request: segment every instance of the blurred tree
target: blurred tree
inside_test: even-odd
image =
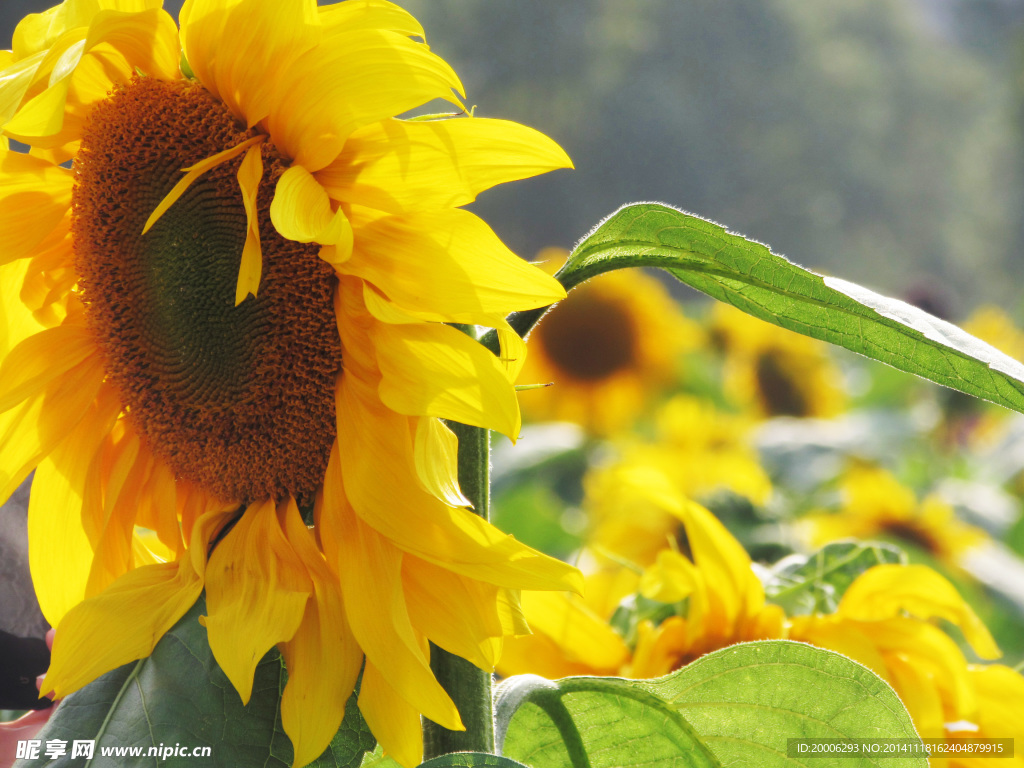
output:
[[[564,143],[578,170],[491,192],[477,207],[526,256],[544,244],[568,244],[623,201],[660,199],[725,223],[797,260],[895,294],[935,275],[955,286],[968,306],[984,295],[1008,303],[1017,289],[1000,275],[1021,269],[1021,238],[1016,222],[1021,200],[1011,84],[973,42],[983,25],[973,23],[970,34],[950,34],[963,0],[937,5],[909,0],[834,0],[828,3],[776,0],[723,3],[712,0],[647,0],[626,4],[612,0],[487,2],[483,0],[408,0],[403,4],[422,19],[432,44],[455,65],[467,84],[469,104],[479,104],[477,114],[508,117],[534,125]]]

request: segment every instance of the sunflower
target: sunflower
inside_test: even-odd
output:
[[[717,340],[725,355],[724,372],[726,389],[738,403],[763,417],[786,416],[820,418],[830,418],[842,412],[846,400],[841,373],[830,357],[827,344],[764,322],[726,304],[715,303],[710,320],[710,334]]]
[[[784,612],[780,607],[766,603],[765,592],[744,549],[711,512],[651,478],[646,494],[672,514],[686,532],[689,555],[672,548],[662,548],[647,569],[610,561],[587,575],[585,596],[523,592],[522,606],[534,634],[509,640],[498,668],[503,675],[531,673],[556,678],[571,675],[622,675],[643,679],[663,675],[705,654],[739,642],[784,637]],[[616,611],[625,597],[634,606],[641,599],[675,609],[659,622],[642,616],[625,636],[612,627]]]
[[[577,588],[578,573],[499,532],[468,509],[455,475],[456,438],[440,418],[516,435],[521,423],[514,385],[525,348],[503,319],[509,311],[548,305],[565,295],[555,280],[511,254],[483,221],[459,207],[496,184],[571,165],[561,148],[537,132],[511,122],[473,117],[409,119],[395,117],[439,97],[460,106],[456,73],[422,42],[423,30],[413,17],[385,0],[354,0],[318,7],[315,0],[186,0],[177,26],[158,0],[68,0],[19,22],[11,51],[0,53],[0,280],[3,320],[0,342],[0,494],[4,498],[35,469],[30,509],[30,559],[41,607],[58,632],[45,689],[63,696],[119,665],[144,656],[205,589],[209,645],[243,701],[249,701],[255,664],[276,645],[290,670],[280,713],[300,766],[316,758],[334,735],[361,667],[360,707],[381,745],[404,766],[420,762],[420,715],[451,729],[461,728],[459,712],[429,671],[427,639],[490,670],[506,636],[524,631],[517,590]],[[495,327],[503,348],[497,357],[451,323]],[[31,146],[28,155],[8,151],[8,137]]]
[[[802,524],[812,547],[847,538],[869,539],[882,537],[896,540],[899,544],[920,549],[947,565],[956,566],[961,563],[965,553],[987,541],[989,537],[984,531],[959,520],[951,506],[936,496],[928,496],[919,501],[912,490],[904,486],[890,473],[877,467],[855,466],[846,473],[841,488],[843,499],[841,509],[837,513],[817,512],[807,515]]]
[[[907,708],[922,738],[969,736],[1024,738],[1019,714],[1024,703],[1024,676],[1001,664],[970,664],[954,639],[937,624],[940,620],[958,628],[980,659],[997,659],[1001,652],[986,627],[949,581],[925,565],[879,565],[867,570],[850,583],[834,613],[787,617],[781,607],[768,601],[746,551],[710,512],[673,491],[670,485],[649,474],[644,484],[632,487],[628,497],[644,497],[673,514],[684,526],[689,553],[664,545],[646,569],[622,562],[605,564],[588,573],[586,596],[523,592],[522,606],[535,634],[508,641],[498,669],[504,675],[537,673],[553,679],[568,675],[609,675],[647,678],[667,674],[708,653],[739,642],[762,639],[793,639],[838,652],[866,665],[892,686]],[[932,758],[935,766],[983,768],[969,760]],[[1020,762],[1024,742],[1017,741],[1016,757]]]
[[[724,489],[748,498],[755,503],[764,503],[771,491],[771,483],[747,439],[752,423],[748,418],[720,411],[707,401],[687,396],[676,396],[664,405],[655,416],[657,433],[655,440],[648,442],[637,441],[620,444],[618,456],[607,464],[591,469],[584,479],[585,505],[592,524],[591,539],[593,543],[644,567],[653,563],[658,551],[680,532],[680,520],[673,510],[678,496],[698,499]]]
[[[607,273],[575,289],[566,299],[546,315],[528,339],[529,355],[520,378],[523,383],[553,385],[530,391],[523,396],[524,414],[533,420],[558,420],[576,422],[597,435],[607,435],[629,427],[647,406],[653,395],[678,379],[679,356],[698,347],[703,334],[699,326],[687,318],[659,280],[633,268]],[[537,255],[543,266],[553,272],[569,255],[562,249],[548,248]]]
[[[834,614],[793,617],[790,622],[789,637],[843,653],[866,665],[892,685],[907,708],[922,738],[966,737],[1015,738],[1015,764],[1023,764],[1024,732],[1019,715],[1024,701],[1024,676],[1000,664],[969,664],[955,641],[933,622],[941,619],[959,628],[976,654],[983,659],[999,658],[1001,652],[985,626],[948,581],[932,569],[922,565],[878,565],[863,573],[849,586]],[[948,759],[932,757],[932,765],[954,767],[998,765],[985,758],[955,757]]]

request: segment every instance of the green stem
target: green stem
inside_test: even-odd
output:
[[[490,673],[481,670],[471,663],[431,644],[431,666],[437,679],[449,694],[457,707],[466,731],[450,731],[424,718],[424,761],[447,753],[467,751],[486,753],[494,753],[494,730]],[[486,520],[489,513],[490,489],[490,435],[488,430],[449,421],[449,426],[458,438],[458,477],[463,494],[472,502],[475,512]]]

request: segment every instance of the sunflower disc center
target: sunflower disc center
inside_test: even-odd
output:
[[[257,202],[264,266],[258,295],[234,306],[235,287],[248,224],[237,178],[241,156],[206,173],[142,236],[145,220],[182,175],[181,169],[236,145],[255,134],[238,125],[228,109],[198,84],[137,78],[92,109],[76,160],[72,223],[76,266],[89,323],[107,360],[108,378],[119,388],[128,416],[156,455],[165,460],[179,477],[192,480],[227,501],[247,502],[290,495],[309,501],[321,482],[335,434],[334,389],[342,358],[332,303],[335,280],[331,268],[317,257],[318,246],[283,240],[270,222],[269,207],[276,181],[287,167],[270,144],[261,145],[264,169]]]
[[[581,292],[560,305],[540,323],[536,332],[549,358],[563,371],[578,380],[593,381],[603,379],[629,367],[634,362],[637,340],[633,319],[619,303],[594,294]]]

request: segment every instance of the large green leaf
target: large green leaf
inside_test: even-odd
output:
[[[766,246],[733,233],[716,224],[665,205],[639,202],[622,208],[606,219],[577,246],[557,276],[567,290],[600,273],[627,267],[660,267],[694,288],[768,322],[814,338],[825,340],[946,386],[1024,413],[1024,365],[954,326],[904,302],[883,296],[850,282],[810,272],[771,252]],[[510,320],[518,332],[525,333],[537,322],[544,310],[515,314]]]
[[[614,678],[577,677],[554,682],[527,675],[508,679],[497,689],[496,734],[500,752],[537,768],[599,766],[749,766],[753,768],[800,768],[806,758],[786,756],[790,739],[898,739],[919,741],[908,713],[892,689],[869,669],[837,653],[791,641],[763,641],[732,646],[706,656],[663,678],[643,681]],[[851,756],[848,752],[839,758],[821,757],[813,763],[821,768],[858,768],[862,767],[926,768],[925,757],[880,759],[878,755]]]
[[[55,760],[18,760],[17,768],[82,765],[82,758],[70,759],[73,740],[95,740],[93,768],[131,763],[147,764],[145,757],[150,747],[210,747],[210,757],[170,757],[164,765],[197,764],[249,768],[288,768],[294,758],[291,744],[280,724],[279,704],[287,676],[279,653],[272,651],[257,665],[251,699],[246,707],[214,659],[198,617],[206,611],[203,597],[159,642],[150,656],[114,670],[64,700],[38,738],[43,741],[58,739],[68,741],[68,754]],[[374,740],[358,712],[353,695],[348,702],[345,719],[334,741],[312,766],[319,768],[359,767],[364,751],[374,747]],[[103,748],[138,748],[142,757],[102,756]]]
[[[736,645],[705,656],[669,676],[645,682],[646,687],[681,713],[724,765],[793,768],[803,765],[803,758],[787,757],[788,739],[919,739],[910,717],[894,691],[871,670],[839,654],[793,641],[761,641]],[[845,755],[814,759],[815,768],[856,768],[863,766],[902,768],[927,768],[927,758],[880,758],[876,755],[856,757]]]
[[[530,674],[507,679],[496,692],[496,742],[501,753],[536,768],[625,768],[631,766],[686,766],[694,768],[720,768],[720,764],[677,710],[637,682],[617,678],[587,677],[567,678],[556,683]]]
[[[906,562],[906,555],[896,546],[880,542],[841,541],[829,544],[811,555],[795,555],[785,558],[772,568],[765,581],[765,592],[770,601],[783,607],[788,616],[835,612],[842,596],[851,583],[862,573],[875,565]]]
[[[418,768],[528,768],[522,764],[509,758],[491,754],[475,752],[459,752],[439,756],[422,763]]]

